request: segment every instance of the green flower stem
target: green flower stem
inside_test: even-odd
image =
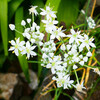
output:
[[[49,41],[50,37],[50,33],[47,33],[47,41]]]
[[[92,66],[84,65],[85,67],[90,68],[99,68],[100,70],[100,67],[98,66]]]
[[[87,14],[89,6],[91,0],[88,0],[87,8],[86,9],[85,18],[87,17]],[[87,24],[86,18],[85,20],[85,25],[84,30],[85,32],[86,26],[86,22]]]
[[[34,13],[32,13],[32,20],[34,23]]]
[[[28,63],[42,63],[44,62],[38,61],[28,61]]]
[[[77,81],[78,84],[79,82],[78,75],[77,74],[75,68],[74,70]]]
[[[22,35],[22,32],[19,31],[15,29],[16,32]]]
[[[55,92],[55,96],[54,100],[58,100],[59,97],[62,91],[62,88],[57,88]]]
[[[40,46],[37,44],[38,47],[40,52],[43,54],[43,51],[42,51]]]

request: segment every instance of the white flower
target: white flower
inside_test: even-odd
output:
[[[37,25],[34,21],[32,24],[31,31],[35,31],[36,27],[37,27]]]
[[[100,70],[97,68],[92,68],[94,72],[98,74],[99,76],[100,74]]]
[[[32,38],[30,37],[32,36],[28,33],[26,32],[21,34],[28,39]]]
[[[29,41],[26,42],[26,47],[24,49],[21,53],[23,56],[23,54],[27,54],[27,58],[29,59],[31,54],[31,56],[36,56],[37,55],[33,50],[37,47],[35,46],[31,46]]]
[[[42,58],[45,59],[48,57],[45,53],[43,53]]]
[[[60,48],[60,49],[64,51],[65,50],[66,50],[65,44],[62,44]]]
[[[9,27],[12,31],[15,30],[15,25],[13,24],[9,24]]]
[[[88,60],[88,57],[84,57],[83,60],[85,62],[89,61]]]
[[[66,76],[59,75],[58,78],[54,77],[52,79],[57,81],[57,87],[64,87],[62,88],[66,89],[70,88],[72,84],[74,81],[72,79],[71,81],[69,75],[64,75]]]
[[[45,10],[41,8],[40,8],[42,11],[40,14],[44,16],[45,14],[47,19],[47,20],[51,18],[51,17],[56,18],[55,11],[51,11],[53,10],[48,6],[46,6],[46,10]]]
[[[14,52],[17,57],[19,55],[19,51],[18,50],[22,51],[24,46],[23,46],[25,43],[25,41],[21,41],[20,43],[20,38],[16,39],[16,43],[14,40],[12,40],[10,42],[12,46],[13,47],[10,47],[9,51],[13,51],[13,54]]]
[[[84,14],[85,14],[85,12],[82,8],[81,12]]]
[[[55,23],[56,24],[59,22],[55,20],[50,19],[52,20],[42,20],[43,23],[45,23],[45,29],[47,33],[52,33],[52,30],[55,29],[56,29]]]
[[[26,23],[23,19],[21,22],[22,27],[23,26],[27,25],[26,24]]]
[[[85,46],[87,49],[88,50],[90,50],[90,46],[96,48],[95,44],[91,42],[95,39],[93,38],[91,38],[89,39],[88,35],[85,34],[84,36],[84,40],[82,40],[82,44],[80,45],[79,50],[81,52]]]
[[[86,18],[89,28],[93,29],[94,28],[95,28],[96,25],[94,20],[90,17],[88,17]]]
[[[28,18],[27,21],[27,23],[30,23],[31,21],[32,20]]]
[[[86,56],[91,57],[92,55],[93,54],[89,51],[86,55]]]
[[[77,83],[76,86],[74,86],[78,92],[83,92],[82,88],[83,89],[87,89],[83,86],[83,81],[82,84]]]
[[[77,69],[78,68],[74,63],[73,68],[73,69]]]
[[[79,58],[82,59],[83,59],[83,55],[79,55]]]
[[[47,53],[51,53],[55,51],[56,49],[56,45],[53,40],[51,40],[49,41],[44,43],[43,46],[42,51]]]
[[[32,33],[31,42],[34,43],[39,44],[41,47],[43,44],[43,42],[42,42],[44,35],[42,32],[41,34],[39,30],[37,31]]]
[[[81,31],[74,32],[76,31],[73,29],[72,29],[69,31],[73,34],[71,35],[67,35],[67,37],[70,37],[69,42],[69,44],[73,43],[75,41],[79,46],[79,43],[80,39],[84,38],[80,35]]]
[[[36,9],[38,6],[31,6],[31,8],[29,10],[29,14],[34,13],[36,15],[38,15],[38,13]]]
[[[80,61],[79,64],[83,66],[84,65],[84,61]]]
[[[72,46],[68,44],[67,46],[67,50],[69,50],[71,47]]]
[[[49,58],[48,61],[48,65],[47,63],[46,68],[51,68],[51,71],[54,75],[56,72],[56,70],[60,70],[63,69],[61,65],[60,64],[62,63],[61,58],[61,56],[54,56],[53,58]]]
[[[61,27],[59,28],[54,28],[51,34],[50,39],[55,39],[56,37],[59,41],[61,38],[62,37],[66,37],[66,36],[61,29],[63,28]]]

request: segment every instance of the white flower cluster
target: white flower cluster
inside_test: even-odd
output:
[[[86,16],[86,20],[89,28],[92,29],[94,29],[96,25],[94,20],[93,20],[91,16],[87,17],[89,16]],[[85,16],[85,11],[83,10],[81,10],[81,14],[82,12]]]
[[[57,27],[56,24],[58,24],[58,21],[54,19],[57,18],[57,17],[54,10],[53,12],[52,10],[48,5],[45,10],[41,8],[42,12],[40,14],[45,17],[44,18],[42,21],[44,23],[45,31],[47,34],[47,39],[48,40],[44,41],[44,33],[41,33],[40,30],[40,26],[39,26],[34,22],[32,22],[28,17],[27,22],[29,25],[28,29],[27,27],[26,29],[26,21],[22,20],[21,24],[25,29],[23,33],[22,32],[23,37],[25,37],[27,41],[20,41],[20,38],[16,39],[15,41],[13,40],[10,41],[11,45],[12,45],[9,50],[9,51],[13,51],[17,57],[20,54],[25,55],[23,54],[27,54],[27,57],[29,60],[30,56],[34,56],[38,55],[34,52],[34,50],[37,46],[39,48],[42,55],[41,60],[42,61],[41,66],[51,69],[52,74],[55,74],[55,76],[51,79],[56,80],[57,86],[58,87],[62,87],[65,89],[71,88],[73,85],[75,88],[80,87],[80,91],[83,87],[83,83],[81,84],[80,85],[78,81],[76,85],[74,85],[74,80],[71,80],[70,76],[70,72],[73,70],[77,69],[79,64],[80,65],[83,66],[88,60],[88,58],[92,56],[91,49],[91,47],[96,47],[94,43],[93,42],[94,38],[93,37],[89,38],[89,36],[84,33],[81,34],[81,31],[77,31],[77,32],[72,28],[70,31],[71,34],[69,35],[65,35],[64,30],[62,30],[62,27]],[[57,54],[55,54],[56,50],[56,46],[55,39],[58,39],[62,44],[60,48],[61,53]],[[37,15],[38,13],[36,10],[37,6],[31,6],[33,7],[29,9],[29,13],[33,15]],[[15,28],[15,25],[11,24],[9,26],[11,30],[14,30],[18,32]],[[63,37],[65,37],[69,38],[69,42],[67,42],[67,43],[63,41]],[[63,55],[60,54],[62,53]]]

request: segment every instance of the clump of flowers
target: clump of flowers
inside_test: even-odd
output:
[[[77,90],[81,92],[83,87],[84,90],[83,82],[81,85],[77,74],[77,70],[80,66],[83,67],[84,67],[85,64],[87,64],[88,60],[92,55],[91,50],[91,48],[96,48],[95,44],[93,43],[94,39],[93,37],[90,38],[87,34],[82,32],[79,30],[75,31],[73,27],[70,30],[70,34],[65,34],[64,31],[66,31],[61,28],[63,27],[57,27],[58,21],[55,19],[57,19],[56,12],[52,10],[48,5],[46,8],[46,10],[41,8],[41,10],[40,15],[44,16],[44,19],[41,21],[44,23],[45,31],[43,34],[40,30],[40,26],[37,25],[34,21],[34,19],[31,20],[32,19],[27,19],[27,21],[22,20],[21,25],[25,28],[23,33],[22,34],[26,39],[26,41],[20,41],[20,38],[13,40],[10,41],[11,45],[12,45],[9,50],[9,51],[13,51],[17,57],[20,53],[22,55],[26,54],[28,60],[30,57],[31,56],[37,56],[37,54],[34,50],[37,48],[40,50],[41,54],[41,66],[51,69],[52,74],[54,74],[53,78],[51,79],[56,80],[57,86],[58,87],[63,87],[64,89],[68,89],[72,87],[72,86],[76,88]],[[37,6],[31,6],[33,7],[29,9],[29,14],[32,14],[32,17],[34,18],[34,15],[38,15],[37,9],[36,11]],[[92,26],[89,28],[94,28],[95,26],[93,19],[92,19],[89,17],[88,16],[87,21],[89,26]],[[74,72],[76,77],[77,83],[76,81],[71,79],[71,73]],[[9,26],[12,31],[14,30],[17,31],[15,25],[11,24]],[[60,53],[57,53],[57,44],[61,45],[59,49]],[[44,39],[45,33],[47,34],[46,41]],[[55,41],[56,38],[59,42],[58,44]],[[29,24],[29,27],[26,28],[26,24]]]

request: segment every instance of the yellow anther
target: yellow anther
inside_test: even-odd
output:
[[[11,43],[11,41],[8,42]]]
[[[17,38],[14,39],[17,40]]]
[[[54,59],[54,57],[51,58]]]
[[[79,28],[78,29],[79,31]]]
[[[60,27],[63,28],[63,26]]]
[[[86,34],[89,35],[89,33]]]
[[[14,53],[14,51],[11,52]]]
[[[58,29],[57,25],[56,28]]]

